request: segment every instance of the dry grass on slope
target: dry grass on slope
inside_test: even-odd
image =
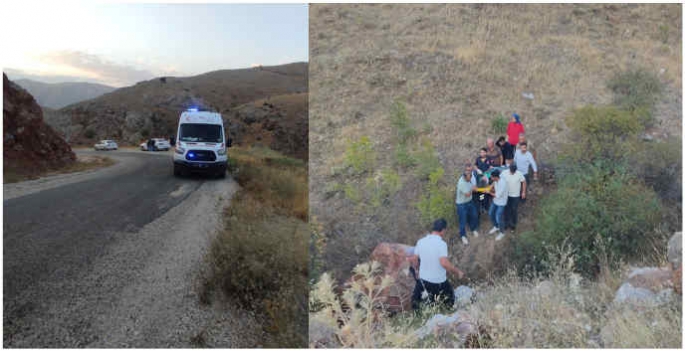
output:
[[[286,157],[272,150],[260,148],[230,148],[229,153],[235,179],[241,185],[241,189],[231,201],[231,206],[225,210],[225,230],[214,240],[208,256],[210,270],[205,278],[202,300],[207,302],[216,291],[262,316],[264,320],[264,329],[270,336],[261,346],[272,347],[304,347],[307,327],[307,253],[308,227],[306,222],[308,211],[307,166],[300,160]]]
[[[614,294],[621,282],[619,271],[607,272],[598,282],[585,281],[573,272],[573,262],[568,254],[560,251],[552,274],[544,280],[540,277],[523,279],[513,271],[488,283],[475,286],[476,301],[459,310],[470,322],[481,326],[476,343],[489,348],[679,348],[682,344],[682,302],[675,298],[669,303],[641,311],[622,306],[613,305]],[[326,273],[311,292],[310,325],[310,345],[329,347],[335,346],[371,348],[390,347],[413,348],[457,348],[463,346],[454,329],[447,328],[441,332],[430,333],[423,338],[419,337],[421,329],[439,310],[434,307],[417,314],[410,312],[390,317],[383,309],[380,298],[373,298],[382,288],[393,284],[392,279],[379,279],[379,266],[361,264],[354,270],[368,278],[369,285],[361,284],[346,289],[338,296],[333,288],[334,282]]]
[[[439,162],[451,182],[455,170],[467,159],[472,159],[487,137],[498,136],[490,129],[495,116],[518,112],[542,162],[548,162],[568,138],[568,129],[563,119],[575,108],[590,104],[610,104],[614,96],[606,84],[616,73],[644,66],[651,70],[665,86],[664,93],[657,104],[655,132],[679,135],[681,126],[680,100],[681,84],[681,24],[680,5],[487,5],[465,4],[443,5],[331,5],[315,4],[310,7],[310,156],[312,191],[312,213],[330,239],[327,245],[334,252],[324,261],[346,273],[381,240],[410,240],[424,232],[415,205],[426,191],[425,181],[417,179],[411,167],[395,167],[397,143],[390,115],[398,98],[406,107],[410,125],[416,132],[416,145],[427,139],[434,145]],[[403,187],[377,211],[361,207],[349,196],[362,191],[369,178],[376,178],[387,168],[395,169]],[[360,175],[341,172],[347,149],[367,136],[375,154],[374,165]],[[534,93],[533,101],[522,97],[522,93]]]

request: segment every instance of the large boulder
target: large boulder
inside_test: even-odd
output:
[[[631,306],[640,308],[664,304],[671,301],[674,290],[673,280],[672,279],[673,273],[670,268],[642,267],[638,268],[633,268],[629,273],[627,279],[618,290],[613,301],[615,305],[620,304],[627,304]]]
[[[398,312],[411,310],[411,299],[413,290],[416,282],[409,270],[410,266],[409,262],[407,258],[413,251],[413,247],[401,244],[393,243],[380,243],[373,251],[370,257],[370,261],[376,261],[381,264],[383,271],[381,275],[386,275],[391,277],[394,281],[393,285],[381,292],[384,306],[388,312]],[[355,279],[354,275],[351,279]]]

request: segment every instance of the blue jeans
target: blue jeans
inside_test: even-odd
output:
[[[478,215],[476,207],[472,201],[462,204],[457,204],[457,214],[459,222],[459,232],[462,237],[466,235],[466,231],[465,229],[467,222],[471,230],[474,231],[478,229]]]
[[[502,230],[504,229],[504,220],[503,222],[504,212],[505,206],[501,206],[495,205],[494,201],[493,201],[489,210],[489,215],[492,222],[494,226]]]

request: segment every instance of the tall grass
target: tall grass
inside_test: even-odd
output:
[[[611,304],[621,278],[619,270],[607,270],[604,278],[597,281],[586,281],[574,272],[574,257],[568,246],[561,245],[549,253],[551,270],[548,277],[537,276],[523,278],[514,270],[475,287],[476,301],[462,310],[479,328],[476,342],[480,345],[495,348],[566,348],[631,347],[646,348],[657,347],[680,348],[682,340],[681,300],[674,299],[671,303],[640,312]],[[393,284],[392,279],[380,275],[380,268],[376,262],[358,265],[353,272],[361,279],[338,294],[331,276],[324,274],[311,293],[310,308],[310,321],[312,329],[321,330],[323,325],[329,333],[327,346],[365,348],[394,347],[428,347],[451,348],[464,347],[463,340],[438,333],[419,338],[417,331],[437,312],[430,307],[425,313],[408,313],[391,317],[384,308],[379,292]],[[319,346],[321,333],[314,333],[310,339],[310,346]]]
[[[267,322],[264,328],[273,338],[264,342],[273,347],[302,347],[306,344],[307,316],[307,282],[309,229],[306,222],[308,213],[307,169],[304,162],[286,157],[269,149],[249,148],[233,148],[231,153],[233,174],[241,189],[231,201],[231,205],[225,211],[225,228],[214,241],[209,252],[210,271],[205,280],[202,298],[206,303],[211,297],[213,292],[219,291],[228,297],[234,298],[245,307],[255,310],[265,316]]]

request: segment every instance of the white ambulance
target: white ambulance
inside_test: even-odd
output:
[[[190,109],[181,113],[178,128],[173,158],[174,176],[187,175],[192,172],[199,172],[213,174],[223,178],[226,174],[227,164],[227,149],[230,145],[231,140],[226,141],[225,131],[221,114],[215,112],[199,111],[195,109]]]

